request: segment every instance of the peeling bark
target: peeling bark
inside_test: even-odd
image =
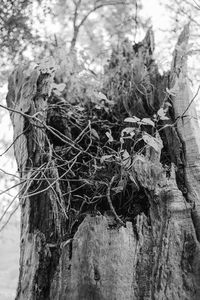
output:
[[[195,300],[200,299],[200,249],[199,245],[200,231],[200,195],[199,172],[200,147],[197,133],[199,129],[194,107],[190,102],[192,98],[187,80],[187,43],[189,35],[188,27],[185,27],[176,47],[170,74],[159,75],[153,56],[154,43],[152,30],[148,32],[143,42],[134,46],[131,53],[135,72],[133,76],[139,84],[131,87],[117,85],[117,89],[128,90],[130,94],[124,93],[116,104],[130,116],[134,114],[141,118],[151,116],[166,102],[166,87],[175,90],[172,99],[173,107],[169,113],[171,120],[164,122],[156,137],[160,144],[159,151],[148,145],[143,156],[139,154],[135,156],[131,169],[133,179],[132,188],[135,193],[139,185],[143,193],[142,200],[133,199],[135,210],[131,220],[123,219],[125,226],[121,226],[113,213],[106,209],[100,213],[86,211],[82,220],[73,220],[70,215],[70,186],[62,183],[61,178],[74,170],[60,170],[52,153],[57,149],[67,152],[69,148],[76,150],[78,146],[73,140],[65,118],[60,113],[62,107],[52,112],[52,87],[54,72],[53,65],[45,68],[38,67],[28,75],[25,69],[18,69],[10,76],[7,103],[11,111],[11,118],[14,128],[15,154],[22,182],[25,181],[21,193],[21,241],[20,274],[16,300],[79,299],[114,299],[118,300],[139,299],[188,299]],[[107,72],[111,72],[116,62],[112,59]],[[60,144],[55,146],[56,137]],[[112,93],[116,91],[113,82]],[[168,162],[168,170],[163,166]],[[62,143],[67,146],[62,149]],[[129,59],[125,52],[125,59]]]

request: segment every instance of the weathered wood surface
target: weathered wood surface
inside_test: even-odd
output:
[[[52,287],[50,299],[65,299],[66,295],[71,299],[117,299],[121,300],[130,299],[198,299],[199,295],[199,283],[200,275],[199,268],[200,250],[191,218],[191,209],[178,189],[175,183],[175,174],[172,174],[165,187],[157,191],[157,196],[156,201],[151,201],[150,216],[150,225],[145,214],[137,215],[137,221],[134,229],[131,222],[126,223],[126,227],[112,228],[112,220],[102,216],[93,217],[89,216],[83,221],[74,237],[71,249],[69,244],[63,247],[62,253],[60,259],[54,282],[57,283]]]
[[[187,68],[188,41],[189,37],[189,26],[185,26],[185,28],[180,36],[174,52],[174,56],[171,69],[171,88],[175,88],[175,95],[173,98],[173,103],[176,119],[177,117],[177,129],[184,146],[185,156],[185,176],[187,184],[188,194],[188,198],[193,204],[192,216],[195,223],[196,232],[198,240],[200,241],[200,140],[199,135],[200,129],[199,122],[195,105],[195,99],[191,92],[188,79]]]
[[[60,184],[56,179],[57,170],[54,164],[49,165],[49,175],[46,185],[41,186],[41,192],[35,191],[33,181],[27,181],[23,190],[25,198],[21,199],[21,243],[20,276],[16,300],[79,299],[125,300],[132,299],[186,299],[196,300],[200,298],[200,255],[199,238],[200,234],[199,221],[200,206],[199,161],[200,157],[198,133],[199,129],[197,121],[193,118],[195,110],[192,104],[186,113],[187,117],[181,117],[192,99],[187,81],[186,68],[188,31],[187,26],[178,40],[178,46],[175,51],[170,75],[171,89],[176,85],[177,89],[173,99],[173,104],[175,116],[178,120],[172,131],[166,131],[165,134],[174,133],[173,137],[168,136],[167,141],[181,146],[185,152],[184,170],[187,193],[183,194],[177,185],[176,166],[172,163],[170,175],[163,171],[162,176],[158,176],[157,181],[153,180],[150,176],[153,167],[160,168],[159,155],[147,158],[146,164],[138,164],[136,171],[138,181],[145,187],[149,203],[148,216],[143,213],[137,215],[134,224],[126,221],[126,227],[119,226],[114,218],[109,215],[93,216],[89,214],[78,227],[73,239],[65,238],[65,224],[59,207],[65,204],[62,201],[62,189]],[[45,149],[45,139],[47,99],[51,93],[51,86],[53,75],[52,68],[35,70],[30,76],[26,76],[24,71],[18,70],[10,77],[9,90],[7,98],[8,107],[19,112],[11,112],[11,118],[14,126],[15,154],[22,180],[37,177],[34,172],[40,165],[41,157],[51,155],[51,151]],[[140,51],[144,54],[136,57],[136,65],[145,66],[141,59],[146,61],[152,57],[152,39],[148,34]],[[163,100],[166,78],[162,79],[155,76],[155,62],[148,71],[148,75],[157,85],[157,94],[161,96],[160,105]],[[170,149],[171,157],[181,161],[179,149]],[[148,93],[151,107],[155,106],[153,102],[155,91]],[[56,198],[59,194],[60,206],[57,205]],[[144,176],[149,183],[143,183]],[[28,193],[32,193],[31,198]]]

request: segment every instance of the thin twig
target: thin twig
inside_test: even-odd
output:
[[[4,152],[0,154],[0,156],[2,156],[9,151],[9,150],[14,144],[21,135],[25,134],[28,129],[27,127],[26,129],[19,134],[14,140],[11,144],[10,146],[9,144],[9,146]]]
[[[5,210],[3,212],[0,218],[0,224],[1,222],[8,211],[9,209],[15,201],[18,196],[19,196],[20,192],[16,194],[16,195],[12,200],[7,206]]]
[[[109,184],[108,185],[107,193],[107,197],[110,208],[116,219],[122,226],[125,226],[125,224],[119,217],[116,212],[111,200],[111,187],[115,179],[115,176],[113,176]]]
[[[16,207],[11,213],[9,217],[2,227],[0,228],[0,232],[4,229],[9,222],[12,217],[19,207],[19,203]]]
[[[199,84],[197,91],[194,96],[189,103],[187,107],[180,117],[181,118],[185,116],[185,114],[188,110],[195,99],[196,98],[198,94],[200,89],[200,85]]]

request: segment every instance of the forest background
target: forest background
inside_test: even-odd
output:
[[[194,95],[197,90],[200,82],[200,67],[199,63],[200,43],[200,2],[193,0],[171,0],[165,1],[153,0],[149,1],[141,0],[39,0],[1,0],[0,7],[0,45],[1,49],[0,72],[0,203],[0,300],[14,299],[18,277],[19,259],[19,248],[20,214],[18,199],[19,181],[16,164],[14,157],[12,143],[13,137],[9,114],[5,107],[8,77],[17,65],[22,64],[35,65],[39,62],[48,60],[51,56],[61,68],[59,76],[72,77],[80,73],[80,81],[75,80],[73,85],[100,84],[103,77],[105,68],[113,49],[117,47],[127,38],[134,43],[139,42],[144,36],[147,29],[152,25],[155,35],[155,57],[161,73],[169,69],[172,53],[178,36],[185,24],[190,23],[190,36],[189,77]],[[197,110],[200,115],[199,101],[200,95],[195,98]],[[78,57],[78,64],[74,64],[74,56]]]

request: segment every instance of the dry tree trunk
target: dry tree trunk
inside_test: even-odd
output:
[[[14,129],[15,154],[22,182],[21,197],[21,242],[20,275],[16,300],[41,299],[110,299],[200,299],[200,250],[199,245],[200,231],[200,148],[198,136],[199,126],[195,114],[195,110],[187,80],[187,47],[189,32],[186,25],[179,39],[175,50],[171,71],[161,76],[152,57],[154,46],[152,32],[148,32],[144,40],[130,49],[124,44],[122,51],[124,62],[134,69],[129,86],[116,81],[122,80],[122,72],[115,73],[116,67],[118,63],[114,53],[107,71],[108,76],[114,71],[115,77],[105,88],[108,98],[112,100],[112,94],[118,103],[114,106],[122,116],[152,117],[160,107],[166,108],[166,102],[171,103],[168,113],[169,120],[161,120],[157,132],[157,140],[162,138],[163,148],[161,152],[150,145],[146,146],[145,151],[133,153],[133,162],[128,170],[120,166],[109,157],[99,163],[97,157],[93,160],[94,152],[99,142],[93,142],[92,134],[101,141],[101,127],[95,126],[92,118],[87,124],[83,133],[80,123],[69,129],[69,121],[72,115],[78,114],[77,107],[66,103],[52,92],[54,73],[54,66],[39,66],[28,76],[25,69],[18,69],[10,76],[7,100]],[[91,171],[88,167],[90,161],[97,163],[94,177],[92,172],[81,183],[86,189],[80,187],[78,173]],[[122,174],[129,178],[122,188],[123,192],[114,192],[120,185]],[[94,206],[91,199],[98,199],[99,193],[106,194],[101,202],[96,201]],[[100,192],[95,189],[97,183],[102,184]],[[88,106],[87,117],[92,115]],[[113,107],[106,116],[115,112]],[[130,153],[132,148],[127,144]],[[91,151],[88,159],[87,152]],[[100,165],[104,165],[103,172]],[[80,192],[73,192],[77,188]]]

